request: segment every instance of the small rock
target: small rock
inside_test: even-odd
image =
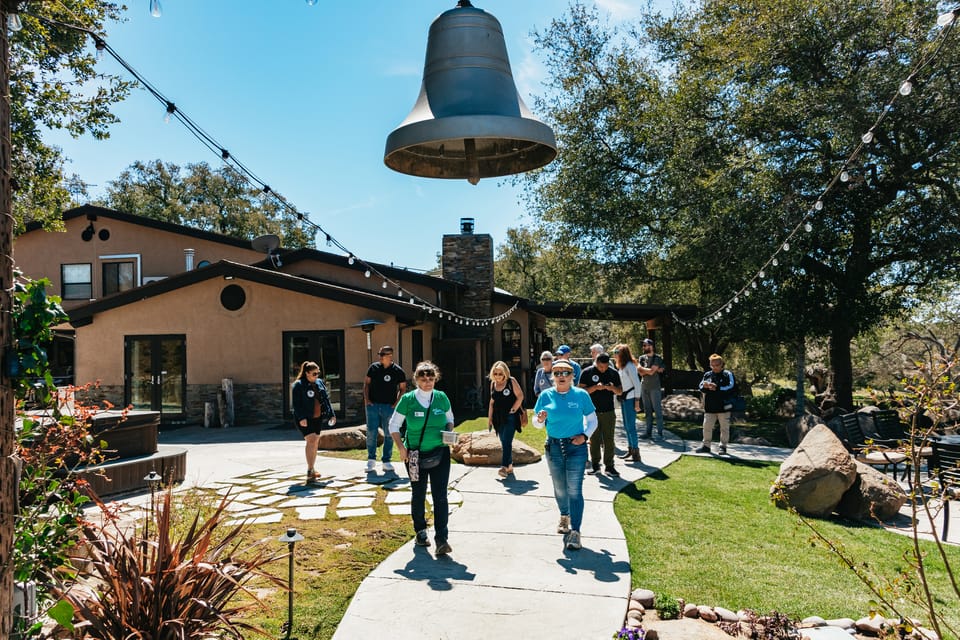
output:
[[[739,621],[739,616],[735,613],[729,610],[722,607],[714,607],[714,611],[718,616],[722,620],[728,622],[735,622]]]
[[[826,626],[827,624],[826,620],[821,617],[817,616],[809,616],[801,621],[802,624],[809,626],[817,627],[822,626]]]
[[[640,622],[640,621],[633,620],[629,620],[625,623],[628,628],[639,628],[642,626]]]
[[[700,618],[708,622],[716,622],[719,618],[716,612],[711,607],[704,605],[698,606],[698,609]]]
[[[655,595],[653,591],[647,589],[637,588],[631,594],[631,599],[641,603],[645,608],[653,607]]]
[[[688,603],[684,605],[683,613],[683,617],[688,618],[699,618],[699,611],[697,605],[692,603]]]
[[[339,550],[346,550],[352,547],[352,543],[343,543],[334,546],[334,549]]]
[[[865,617],[858,619],[855,623],[856,630],[860,632],[872,633],[879,636],[886,624],[886,620],[883,616],[875,615],[873,616]]]
[[[639,611],[641,614],[646,611],[644,605],[637,601],[630,599],[628,607],[628,611]]]
[[[746,610],[737,610],[737,615],[738,617],[741,621],[748,620],[752,617],[752,614],[748,614]]]
[[[825,625],[840,627],[844,629],[851,629],[855,627],[855,620],[848,618],[840,618],[836,619],[830,619],[825,621]]]
[[[926,640],[939,640],[939,635],[934,631],[923,627],[917,626],[916,631],[920,637]]]

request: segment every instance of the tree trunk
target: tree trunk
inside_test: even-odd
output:
[[[14,399],[12,383],[5,371],[0,371],[0,638],[10,638],[12,634],[13,570],[11,562],[15,529],[14,518],[18,497],[17,477],[12,456],[15,444]],[[8,259],[12,252],[12,200],[10,178],[12,152],[11,148],[9,72],[9,53],[7,35],[7,11],[16,9],[16,4],[7,0],[3,0],[0,18],[0,80],[2,88],[0,99],[0,256],[4,257],[0,266],[0,306],[4,311],[0,316],[0,344],[6,350],[11,343],[12,322],[10,313],[13,283],[12,260]]]
[[[836,397],[837,406],[850,410],[854,410],[852,382],[853,377],[851,351],[850,347],[853,336],[849,328],[841,317],[834,321],[834,326],[830,338],[830,356],[833,379],[832,387]]]

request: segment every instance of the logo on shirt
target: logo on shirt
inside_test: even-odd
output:
[[[434,408],[432,411],[433,415],[441,415],[445,414],[445,410],[438,408]]]
[[[311,389],[306,392],[306,394],[308,398],[312,398],[315,396],[315,392]]]
[[[502,392],[503,395],[506,396],[510,395],[510,392],[509,388],[505,388]]]
[[[592,376],[592,381],[594,382],[598,382],[599,380],[599,376],[595,374],[595,375]]]
[[[391,376],[388,374],[383,376],[383,381],[386,382],[390,382],[391,380]]]
[[[568,408],[573,409],[579,409],[580,407],[579,403],[571,401],[572,402],[568,402]]]

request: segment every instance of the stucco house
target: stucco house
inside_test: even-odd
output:
[[[409,372],[420,359],[435,360],[445,375],[440,384],[460,411],[481,413],[484,376],[493,360],[506,360],[520,380],[528,380],[540,350],[549,346],[544,318],[529,302],[493,288],[493,244],[490,235],[473,233],[472,224],[462,223],[460,233],[442,236],[442,277],[426,275],[385,265],[372,265],[392,283],[366,275],[366,266],[346,256],[310,249],[288,251],[281,248],[268,257],[252,242],[89,205],[64,212],[65,232],[47,232],[33,225],[14,241],[15,265],[30,278],[49,278],[52,293],[61,296],[71,321],[59,329],[54,355],[55,375],[79,385],[99,381],[97,397],[118,405],[162,412],[162,423],[201,423],[206,403],[217,403],[224,378],[232,381],[237,424],[285,422],[289,417],[289,387],[303,359],[319,362],[339,419],[348,424],[363,421],[362,385],[366,369],[380,344],[395,346],[397,362]],[[473,323],[461,318],[498,318],[495,322]]]

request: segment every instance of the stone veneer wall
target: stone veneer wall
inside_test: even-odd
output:
[[[289,421],[283,414],[283,393],[282,384],[238,384],[234,383],[234,393],[235,421],[238,426],[257,424],[280,424]],[[203,385],[187,385],[187,399],[186,414],[180,422],[203,425],[205,402],[213,402],[216,406],[220,385],[205,384]],[[105,400],[118,408],[123,408],[123,386],[100,386],[79,390],[76,394],[77,400],[87,404],[95,404],[106,409]],[[345,403],[346,415],[339,419],[342,425],[365,423],[365,412],[362,393],[362,383],[347,383]],[[215,417],[219,421],[218,410]]]

